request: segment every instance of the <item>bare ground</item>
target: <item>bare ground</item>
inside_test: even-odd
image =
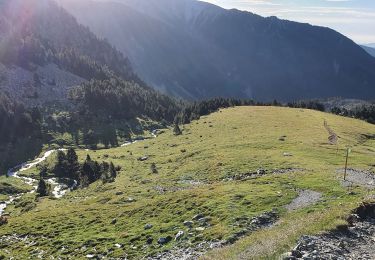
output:
[[[314,204],[319,201],[322,195],[321,193],[315,191],[309,190],[302,190],[301,192],[300,190],[298,197],[295,198],[291,203],[286,206],[286,209],[290,211],[306,207]]]

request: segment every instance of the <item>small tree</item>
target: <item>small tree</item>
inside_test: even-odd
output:
[[[108,182],[109,178],[109,173],[108,175],[109,169],[109,164],[107,162],[103,162],[100,166],[100,173],[103,184]]]
[[[76,178],[77,178],[79,170],[79,166],[78,157],[74,149],[73,148],[69,148],[67,152],[66,158],[67,160],[67,177]]]
[[[38,196],[42,197],[48,196],[48,188],[46,183],[43,178],[41,178],[38,184],[37,190],[36,192],[40,195]]]
[[[57,150],[57,162],[54,168],[54,174],[57,176],[61,177],[65,177],[67,174],[68,168],[68,164],[66,156],[64,152],[59,150],[58,152]]]
[[[157,174],[158,172],[157,168],[155,163],[153,163],[150,165],[150,169],[153,174]]]
[[[85,188],[83,187],[88,187],[90,184],[89,176],[85,170],[84,168],[83,171],[80,173],[79,178],[79,183],[80,187]],[[84,166],[85,168],[85,165]]]
[[[48,170],[46,166],[44,165],[40,167],[40,170],[39,175],[41,179],[47,177],[47,172]]]
[[[110,180],[113,181],[114,181],[117,176],[117,173],[114,165],[111,161],[109,168],[109,172]]]
[[[173,131],[174,135],[176,135],[177,136],[182,134],[182,132],[178,124],[176,123],[175,123]]]

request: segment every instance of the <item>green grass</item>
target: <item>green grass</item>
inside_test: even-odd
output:
[[[15,178],[8,178],[5,176],[0,176],[0,201],[4,199],[10,197],[7,195],[11,194],[12,195],[26,192],[32,189],[32,187],[31,187],[20,180]]]
[[[125,147],[94,151],[79,150],[78,155],[82,161],[88,152],[92,159],[99,161],[112,161],[123,168],[114,183],[103,185],[99,182],[92,184],[89,188],[75,191],[58,200],[46,198],[35,202],[36,207],[24,213],[19,208],[9,207],[11,215],[9,224],[0,228],[0,235],[18,234],[23,235],[27,234],[37,242],[37,246],[28,246],[23,241],[6,245],[7,251],[0,249],[3,254],[20,258],[35,257],[36,249],[45,251],[45,255],[81,258],[90,253],[103,254],[113,258],[126,256],[131,259],[169,249],[178,244],[175,240],[163,247],[156,244],[158,237],[173,236],[180,230],[188,231],[183,225],[184,220],[191,220],[195,214],[202,213],[210,218],[211,226],[202,231],[192,231],[180,244],[185,245],[194,244],[204,240],[226,239],[242,228],[235,224],[238,217],[253,217],[276,208],[280,214],[280,220],[274,227],[252,233],[231,246],[207,254],[206,259],[228,259],[275,258],[293,245],[299,236],[333,228],[342,223],[345,217],[369,192],[358,187],[355,195],[348,195],[347,190],[341,187],[336,170],[343,167],[345,148],[349,145],[353,150],[348,163],[352,168],[367,169],[375,164],[374,140],[365,139],[363,135],[375,133],[375,126],[361,121],[308,110],[270,107],[239,107],[219,111],[183,127],[183,136],[174,136],[171,130],[167,130],[156,139],[151,139]],[[318,204],[293,212],[286,212],[284,207],[296,197],[298,189],[311,189],[323,193],[323,199]],[[260,168],[268,170],[292,167],[306,170],[280,175],[270,175],[244,181],[222,181],[227,178],[242,173],[253,172]],[[335,147],[327,144],[328,135],[323,126],[324,118],[340,138],[339,153]],[[151,162],[156,164],[159,173],[152,174],[150,168]],[[150,158],[142,163],[136,159],[146,155]],[[151,246],[146,245],[148,236],[155,240]],[[146,223],[152,223],[153,229],[143,230]],[[116,242],[125,246],[120,249],[115,247]],[[36,173],[37,169],[32,169],[24,174]],[[279,136],[287,136],[285,141],[279,141]],[[292,153],[292,157],[283,156],[284,152]],[[115,217],[118,222],[110,224]]]

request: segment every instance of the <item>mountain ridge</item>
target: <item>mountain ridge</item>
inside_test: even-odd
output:
[[[320,98],[336,96],[363,98],[375,97],[375,91],[373,87],[375,81],[375,60],[351,40],[331,29],[283,20],[273,17],[266,18],[247,12],[234,9],[228,10],[209,4],[192,0],[178,1],[136,1],[128,0],[118,1],[114,11],[113,3],[80,0],[80,4],[67,0],[58,1],[81,22],[100,36],[107,39],[129,57],[137,73],[150,85],[169,94],[191,99],[202,99],[215,96],[242,97],[264,100],[279,99],[284,101],[305,98]],[[174,10],[179,11],[166,13],[162,10]]]
[[[361,47],[372,56],[375,57],[375,47],[370,47],[363,45]]]

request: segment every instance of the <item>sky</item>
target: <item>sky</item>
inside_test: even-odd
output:
[[[311,24],[329,27],[345,35],[360,44],[375,43],[375,0],[203,0],[212,3],[228,9],[234,8],[249,11],[264,16],[275,16],[284,19],[301,22],[306,22]]]

